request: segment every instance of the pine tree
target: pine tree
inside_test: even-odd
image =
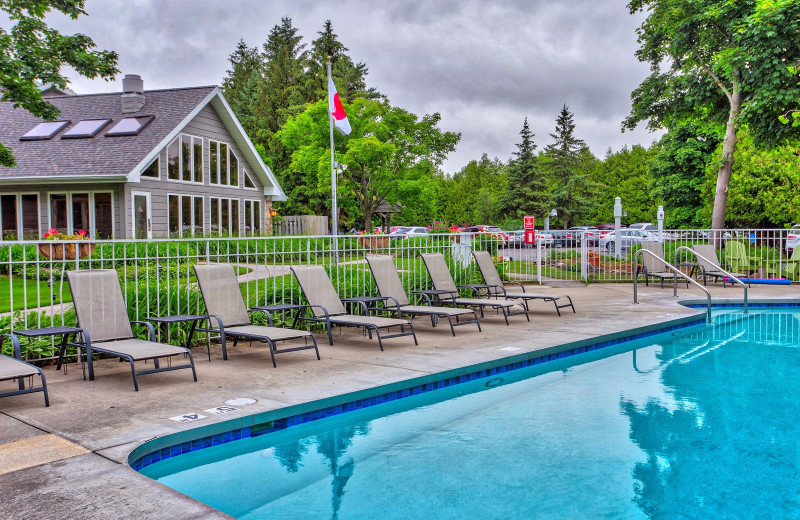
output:
[[[573,115],[565,104],[557,117],[555,133],[549,135],[556,141],[545,148],[544,154],[549,160],[547,164],[547,170],[554,206],[558,211],[565,228],[591,213],[595,204],[595,199],[594,195],[597,190],[596,184],[591,181],[587,172],[587,166],[596,160],[589,151],[584,141],[577,139],[574,135],[575,124],[573,120]]]
[[[338,36],[334,33],[331,20],[326,20],[321,31],[317,33],[319,37],[312,42],[311,49],[309,53],[305,84],[305,94],[307,102],[315,102],[327,96],[327,61],[330,57],[333,78],[341,98],[351,102],[355,97],[363,97],[369,99],[378,99],[383,96],[376,90],[367,86],[366,79],[368,68],[364,62],[354,63],[347,53],[349,49],[339,41]]]
[[[533,140],[534,136],[530,129],[527,118],[525,118],[520,135],[522,139],[517,145],[518,151],[514,155],[509,164],[508,177],[508,184],[503,203],[506,213],[518,217],[526,215],[533,215],[539,217],[545,216],[550,209],[551,201],[547,188],[546,180],[539,168],[538,159],[534,153],[537,147]]]
[[[240,121],[246,113],[246,109],[241,111],[236,109],[242,106],[242,99],[246,94],[250,80],[254,73],[260,75],[263,69],[263,59],[257,48],[249,48],[242,38],[233,53],[230,53],[229,60],[231,67],[227,72],[222,82],[222,91],[226,99],[232,107]]]

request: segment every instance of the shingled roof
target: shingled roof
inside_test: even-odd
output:
[[[47,99],[61,111],[60,120],[69,120],[73,124],[86,119],[112,118],[112,123],[103,130],[107,131],[123,117],[154,115],[155,119],[136,136],[105,137],[103,132],[92,138],[80,139],[60,139],[61,135],[66,129],[49,140],[31,141],[20,141],[20,137],[42,121],[23,109],[14,109],[12,103],[0,102],[0,141],[12,150],[18,166],[12,168],[0,167],[0,181],[7,179],[56,178],[66,179],[84,177],[119,177],[122,181],[172,131],[215,90],[214,86],[144,91],[146,105],[139,112],[123,114],[121,110],[121,93],[54,96]]]

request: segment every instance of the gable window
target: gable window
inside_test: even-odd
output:
[[[159,170],[160,166],[160,161],[158,157],[151,162],[142,172],[141,176],[151,178],[160,178]]]
[[[210,172],[209,176],[211,184],[236,187],[240,185],[240,175],[239,160],[235,153],[227,143],[215,141],[209,141],[210,147]]]
[[[244,180],[243,184],[245,189],[256,189],[256,186],[251,176],[250,172],[245,169],[243,169],[243,176]]]
[[[238,236],[240,233],[240,207],[238,199],[234,199],[211,197],[210,202],[211,213],[210,218],[211,225],[210,227],[212,234]]]
[[[114,223],[113,196],[110,191],[100,191],[96,192],[75,192],[50,194],[49,209],[49,227],[66,234],[74,234],[82,230],[86,231],[91,237],[99,239],[108,239],[113,237]]]
[[[202,152],[202,138],[185,134],[178,136],[167,146],[168,179],[175,181],[202,183],[204,174]]]
[[[204,229],[204,200],[202,196],[168,194],[168,216],[169,234],[172,236],[181,236],[193,234],[197,235],[203,233]]]
[[[257,200],[244,200],[244,233],[249,234],[256,235],[261,233],[261,203]]]

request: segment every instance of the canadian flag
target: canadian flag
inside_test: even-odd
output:
[[[343,134],[348,136],[351,132],[351,127],[335,86],[331,78],[329,78],[329,113],[333,120],[334,126]]]

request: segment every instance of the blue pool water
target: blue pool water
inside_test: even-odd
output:
[[[151,464],[142,473],[237,518],[347,519],[486,518],[496,519],[562,518],[800,518],[800,370],[800,310],[754,311],[747,315],[729,310],[715,316],[715,325],[693,327],[501,375],[503,380],[480,380],[193,452]]]

